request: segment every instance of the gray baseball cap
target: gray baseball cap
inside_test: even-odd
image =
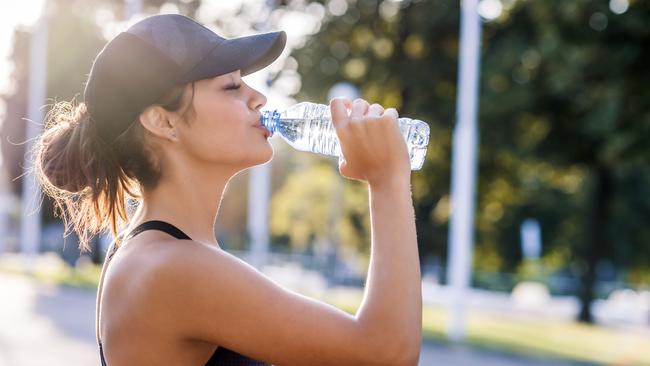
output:
[[[109,41],[94,60],[84,91],[84,101],[91,118],[97,124],[98,132],[103,140],[110,143],[130,126],[147,106],[153,104],[175,85],[213,77],[239,70],[243,76],[262,69],[278,58],[286,45],[286,32],[278,31],[226,39],[190,18],[182,15],[167,14],[148,17],[138,22]]]

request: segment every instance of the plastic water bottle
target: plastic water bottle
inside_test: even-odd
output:
[[[277,132],[284,140],[297,150],[313,152],[333,156],[341,157],[341,151],[338,138],[331,120],[331,114],[329,105],[307,102],[303,102],[294,105],[282,112],[276,110],[262,111],[261,124],[269,130],[272,136]],[[430,130],[428,124],[422,121],[408,118],[398,118],[399,128],[407,144],[412,170],[418,170],[422,167],[428,146]]]

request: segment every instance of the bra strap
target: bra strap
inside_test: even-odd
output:
[[[178,239],[185,240],[191,240],[191,238],[178,228],[170,223],[158,220],[151,220],[142,223],[133,229],[122,241],[123,242],[144,231],[149,230],[159,230],[167,233]],[[103,352],[99,329],[100,321],[100,307],[104,276],[107,266],[119,247],[114,240],[109,248],[103,265],[98,288],[96,307],[96,337],[103,357]]]
[[[185,240],[191,240],[191,238],[178,228],[171,224],[164,221],[156,220],[150,220],[142,223],[135,228],[126,236],[124,240],[127,240],[140,233],[147,230],[159,230],[165,232],[170,235],[178,239]]]

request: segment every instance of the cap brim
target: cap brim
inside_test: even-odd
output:
[[[188,73],[181,78],[180,82],[187,82],[210,78],[238,70],[241,70],[241,77],[259,70],[267,66],[277,59],[283,51],[286,44],[286,33],[283,31],[277,31],[236,38],[226,39],[217,46]]]

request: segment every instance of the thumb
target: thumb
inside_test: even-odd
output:
[[[348,98],[338,97],[334,98],[330,101],[330,108],[331,112],[332,122],[336,130],[338,130],[346,126],[349,122],[349,116],[347,111],[347,107],[351,106],[351,102]]]

